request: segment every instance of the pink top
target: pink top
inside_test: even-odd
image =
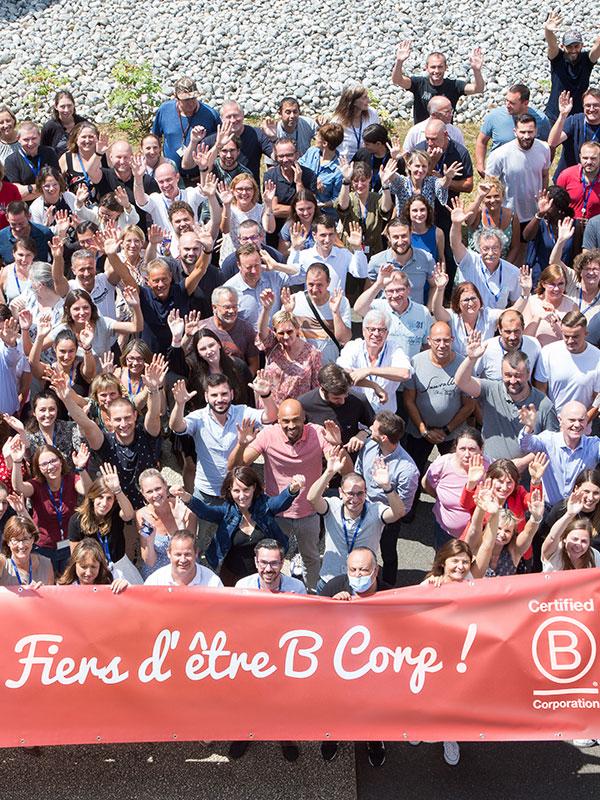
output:
[[[467,481],[467,472],[458,471],[455,465],[453,452],[439,457],[430,465],[425,477],[427,481],[437,494],[437,498],[433,508],[434,517],[439,524],[447,533],[455,538],[459,538],[465,527],[471,521],[471,512],[464,509],[461,503],[461,496]],[[484,460],[484,465],[487,470],[488,462]]]
[[[282,516],[292,518],[302,518],[316,513],[306,498],[307,491],[322,474],[323,454],[329,447],[325,439],[323,426],[306,423],[301,438],[294,444],[290,443],[279,424],[265,426],[249,447],[265,457],[265,464],[264,468],[266,493],[271,496],[275,496],[288,486],[292,475],[302,473],[306,478],[306,485],[292,505]]]
[[[274,402],[278,405],[287,398],[297,399],[300,395],[318,387],[318,373],[321,367],[321,352],[305,341],[297,358],[290,360],[286,355],[283,347],[277,341],[273,333],[270,330],[264,346],[257,337],[257,346],[266,352],[266,366],[265,371],[271,385],[271,389]]]
[[[531,295],[523,312],[525,326],[524,333],[536,338],[540,345],[543,347],[548,344],[561,340],[561,335],[556,333],[550,324],[546,321],[545,317],[550,312],[544,308],[545,305],[549,309],[549,304],[545,304],[543,300],[538,294]],[[558,308],[552,312],[560,320],[570,311],[577,308],[576,304],[569,298],[564,295]],[[536,321],[538,316],[542,317],[538,325]]]

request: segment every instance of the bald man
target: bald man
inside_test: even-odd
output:
[[[460,365],[460,359],[453,349],[453,338],[449,324],[437,321],[431,327],[427,341],[429,348],[413,357],[413,374],[406,384],[404,390],[404,404],[409,418],[405,447],[423,476],[428,458],[435,445],[441,454],[449,452],[456,437],[456,432],[473,411],[473,401],[456,387],[455,375]]]
[[[303,578],[309,592],[315,592],[320,570],[319,543],[320,519],[306,498],[307,489],[321,476],[323,456],[333,447],[341,444],[341,431],[333,421],[327,420],[323,426],[305,422],[304,409],[296,399],[286,399],[278,408],[277,424],[266,427],[257,434],[251,428],[250,424],[240,426],[237,445],[230,455],[228,465],[230,469],[237,465],[251,465],[261,454],[264,458],[265,488],[267,495],[275,496],[288,486],[293,475],[298,473],[299,465],[306,478],[306,485],[289,509],[277,518],[281,528],[288,537],[295,535],[303,562]],[[352,471],[352,463],[343,447],[341,453],[345,461],[342,473]]]
[[[406,155],[416,148],[419,143],[425,141],[425,129],[429,121],[433,119],[441,120],[445,124],[450,139],[461,145],[465,144],[463,135],[459,128],[452,124],[454,110],[451,101],[446,97],[442,95],[431,97],[427,105],[427,109],[429,117],[413,126],[407,133],[403,146],[403,153]]]
[[[558,432],[544,431],[538,434],[533,433],[536,423],[537,411],[534,405],[523,406],[519,412],[520,421],[522,425],[518,438],[522,453],[543,452],[548,455],[550,462],[542,479],[545,503],[550,506],[568,497],[572,490],[575,481],[581,470],[595,468],[600,458],[600,439],[595,436],[588,436],[584,434],[588,422],[586,406],[577,401],[570,401],[564,405],[558,416],[560,429]]]
[[[456,196],[461,192],[471,192],[473,188],[473,164],[469,153],[466,147],[455,142],[450,138],[446,123],[440,119],[429,118],[424,129],[424,140],[416,145],[415,149],[426,151],[430,156],[434,165],[433,169],[436,176],[443,176],[443,166],[448,166],[457,161],[461,163],[463,169],[459,176],[450,183],[450,196]]]

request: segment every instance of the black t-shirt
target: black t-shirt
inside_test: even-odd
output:
[[[432,85],[428,76],[411,76],[411,85],[409,91],[413,93],[414,99],[413,115],[415,124],[429,118],[429,114],[427,110],[427,105],[430,99],[435,96],[446,96],[450,101],[453,108],[455,108],[459,98],[465,94],[466,81],[448,78],[444,78],[442,82],[439,86]]]
[[[154,437],[147,433],[141,420],[137,424],[132,442],[127,445],[121,444],[116,438],[115,433],[105,433],[103,442],[96,452],[98,458],[102,463],[108,462],[117,467],[121,488],[130,500],[135,509],[141,508],[146,502],[142,496],[137,485],[140,474],[146,469],[155,467],[160,456],[161,444],[160,436]]]
[[[41,145],[49,147],[55,150],[56,154],[60,157],[66,151],[67,141],[69,135],[59,120],[51,118],[44,125],[41,131]],[[74,119],[75,125],[85,121],[85,118],[75,114]]]
[[[304,410],[308,422],[321,425],[327,420],[332,420],[338,424],[341,430],[342,442],[345,444],[360,431],[359,422],[369,428],[375,417],[373,410],[368,401],[364,396],[350,392],[344,404],[340,405],[331,405],[321,397],[320,390],[317,388],[302,395],[298,398]]]
[[[207,269],[191,296],[189,296],[189,305],[191,309],[200,311],[203,319],[212,316],[212,304],[211,297],[213,290],[222,285],[225,281],[222,270],[210,263]],[[175,282],[185,281],[188,273],[184,272],[180,259],[173,259],[174,265],[173,273]]]
[[[254,549],[257,543],[266,537],[264,532],[257,525],[249,536],[238,528],[234,533],[231,539],[230,549],[224,560],[225,567],[239,578],[245,577],[256,572],[255,557]]]
[[[570,114],[583,113],[582,95],[589,86],[590,76],[594,67],[587,51],[581,52],[574,63],[565,58],[565,53],[561,51],[550,61],[551,69],[551,90],[545,112],[551,123],[555,122],[559,114],[558,102],[561,92],[566,91],[570,92],[573,102],[573,108]]]
[[[125,548],[124,525],[119,513],[119,507],[116,500],[110,513],[110,529],[106,539],[110,557],[108,560],[114,563],[120,560],[125,554]],[[81,518],[79,513],[75,513],[70,519],[68,529],[69,541],[76,542],[82,541],[86,537],[81,528]],[[101,535],[98,533],[90,538],[95,538],[104,550],[104,545]]]
[[[245,124],[240,138],[241,146],[241,151],[238,161],[249,169],[258,184],[260,181],[260,161],[262,155],[271,156],[272,152],[272,143],[262,130]],[[216,139],[216,135],[212,134],[204,139],[203,143],[211,149]]]
[[[127,181],[123,181],[119,179],[113,169],[102,167],[102,179],[96,184],[96,190],[99,198],[108,193],[113,191],[120,186],[125,188],[131,204],[135,206],[140,218],[138,225],[145,233],[148,226],[152,224],[152,220],[151,216],[137,206],[135,202],[133,189],[134,181],[133,176]],[[157,193],[160,191],[158,185],[152,176],[145,174],[143,177],[143,187],[146,194]]]
[[[20,149],[17,150],[9,155],[4,165],[5,171],[5,179],[9,182],[26,186],[35,184],[37,176],[40,170],[44,166],[50,166],[59,169],[58,157],[52,148],[44,146],[39,146],[37,156],[23,155]]]
[[[381,182],[379,174],[381,167],[385,165],[391,156],[388,154],[380,158],[369,152],[368,149],[363,147],[356,152],[352,160],[354,162],[363,162],[370,166],[372,170],[371,191],[377,192],[381,190]],[[403,158],[399,156],[397,171],[399,175],[405,175],[405,162]]]
[[[173,310],[178,309],[182,318],[189,313],[190,307],[189,297],[185,288],[184,281],[173,282],[166,300],[162,301],[154,295],[153,291],[147,286],[140,287],[140,303],[142,315],[144,319],[144,326],[141,338],[146,343],[153,353],[161,353],[166,355],[172,339],[171,332],[167,323],[169,313]]]

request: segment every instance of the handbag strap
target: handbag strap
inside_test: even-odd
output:
[[[341,350],[341,346],[334,334],[322,317],[307,291],[305,291],[304,294],[308,304],[318,323],[337,347],[340,352]]]

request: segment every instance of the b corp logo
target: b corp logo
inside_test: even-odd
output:
[[[583,623],[565,616],[558,616],[547,619],[538,627],[532,641],[532,655],[534,662],[540,673],[554,683],[565,684],[574,683],[586,675],[593,665],[596,655],[596,641],[594,635]]]

